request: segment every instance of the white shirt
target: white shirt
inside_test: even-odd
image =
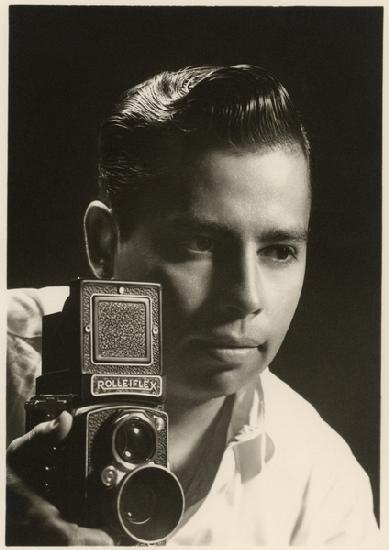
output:
[[[378,529],[374,516],[370,484],[367,476],[342,438],[326,424],[312,406],[267,369],[258,379],[257,386],[239,394],[233,414],[231,436],[211,490],[200,508],[169,542],[181,545],[214,545],[239,547],[245,545],[319,545],[334,544],[354,547],[365,544],[367,548],[377,549]]]
[[[237,394],[228,434],[228,443],[210,491],[200,506],[183,526],[169,539],[169,545],[214,545],[239,547],[245,545],[307,545],[314,546],[330,544],[354,547],[362,545],[372,550],[378,546],[378,528],[373,512],[372,494],[368,477],[343,439],[324,421],[310,404],[267,369],[250,388],[242,390]],[[33,343],[41,337],[40,319],[42,314],[50,313],[61,309],[68,292],[66,286],[52,289],[10,291],[9,315],[8,402],[9,437],[14,437],[23,433],[23,403],[34,391],[34,378],[41,373],[39,347]]]

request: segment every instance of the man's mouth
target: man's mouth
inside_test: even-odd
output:
[[[194,338],[194,341],[205,347],[213,348],[230,349],[263,348],[265,347],[265,342],[250,337],[242,336],[237,336],[229,335],[219,336],[221,335],[213,336],[212,335],[204,337]]]
[[[214,338],[210,337],[195,339],[192,342],[200,353],[208,356],[208,357],[224,364],[238,365],[256,357],[262,352],[264,352],[266,347],[265,343],[259,342],[255,339],[244,337],[237,337],[230,336],[226,337],[220,337]]]

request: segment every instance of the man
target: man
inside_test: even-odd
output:
[[[328,427],[311,406],[267,369],[285,337],[300,297],[304,277],[311,197],[308,138],[287,92],[275,78],[256,66],[187,68],[170,74],[165,72],[128,91],[101,129],[100,200],[91,203],[85,215],[85,228],[90,265],[96,277],[162,283],[164,301],[164,366],[167,377],[167,409],[169,416],[169,464],[183,485],[187,504],[182,524],[169,542],[181,545],[298,544],[375,544],[377,534],[368,479],[343,440]],[[10,447],[10,543],[61,544],[111,544],[107,534],[66,523],[55,508],[32,493],[23,474],[23,464],[53,441],[65,438],[71,427],[71,416],[64,412],[56,422],[39,425],[33,433],[16,440]]]

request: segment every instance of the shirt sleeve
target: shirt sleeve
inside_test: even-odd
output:
[[[14,289],[8,291],[7,316],[7,444],[24,433],[25,419],[24,403],[35,393],[35,380],[41,373],[42,316],[62,309],[63,304],[68,294],[68,287],[47,287],[40,289]]]

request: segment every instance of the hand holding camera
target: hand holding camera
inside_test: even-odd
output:
[[[113,544],[111,537],[106,533],[99,529],[80,527],[76,524],[65,521],[56,507],[36,493],[35,480],[31,475],[33,469],[43,460],[43,456],[55,445],[65,440],[72,426],[72,416],[64,411],[57,419],[38,424],[29,432],[12,442],[7,451],[7,513],[8,517],[7,526],[7,545],[83,545],[104,546]]]
[[[82,536],[90,537],[94,544],[106,544],[113,540],[115,544],[163,544],[179,523],[184,507],[183,491],[176,477],[167,468],[167,416],[163,409],[164,398],[161,353],[161,302],[159,285],[123,283],[111,281],[78,281],[72,284],[70,295],[62,313],[45,317],[43,322],[42,375],[36,382],[37,395],[26,403],[27,427],[33,431],[25,435],[18,451],[16,442],[10,452],[10,465],[31,464],[25,470],[32,490],[37,491],[47,502],[27,491],[23,498],[38,509],[39,520],[53,532],[60,530],[64,538],[50,544],[72,544]],[[101,533],[95,527],[101,528],[110,534],[97,543]],[[50,432],[45,441],[47,449],[38,434]],[[69,415],[70,411],[72,418],[72,430],[65,422]],[[52,422],[40,423],[57,417],[58,428]],[[88,527],[85,534],[75,523]],[[52,525],[56,521],[60,523],[60,529]],[[30,446],[30,459],[25,457]]]

